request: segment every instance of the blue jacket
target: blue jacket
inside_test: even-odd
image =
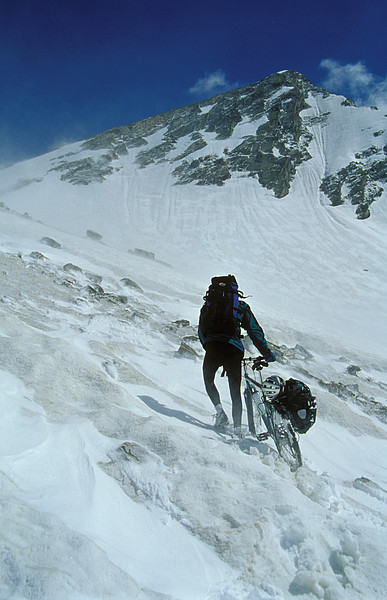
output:
[[[242,328],[246,330],[253,343],[262,355],[263,357],[267,357],[270,353],[263,330],[252,312],[249,305],[243,301],[239,300],[238,317]],[[200,313],[198,332],[200,341],[204,348],[208,342],[223,342],[232,344],[244,354],[244,348],[240,337],[229,337],[228,335],[220,333],[206,335],[206,333],[202,326],[203,307]]]

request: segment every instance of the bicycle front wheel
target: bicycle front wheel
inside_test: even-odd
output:
[[[302,459],[297,437],[290,423],[284,419],[279,423],[275,424],[273,432],[273,436],[276,447],[279,454],[286,462],[292,471],[297,470],[302,464]]]

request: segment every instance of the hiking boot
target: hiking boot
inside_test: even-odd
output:
[[[229,422],[226,414],[220,404],[216,407],[217,412],[215,422],[214,428],[218,430],[223,429],[227,424],[228,426]]]
[[[242,435],[241,428],[240,426],[238,427],[234,427],[234,437],[239,438],[237,439],[242,439]]]

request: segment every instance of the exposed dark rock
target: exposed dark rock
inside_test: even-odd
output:
[[[55,240],[49,237],[44,237],[39,241],[44,244],[49,246],[53,248],[60,249],[62,245]]]
[[[378,160],[373,162],[370,166],[369,171],[369,175],[371,180],[378,181],[385,183],[387,183],[387,159]]]
[[[198,353],[189,345],[186,342],[182,341],[179,348],[177,352],[178,355],[181,356],[194,359],[199,357]]]
[[[197,327],[192,326],[189,321],[185,319],[181,319],[162,326],[160,330],[162,334],[166,336],[170,341],[181,346],[181,350],[176,353],[180,355],[187,352],[192,354],[192,350],[197,355],[202,350],[197,333]],[[190,347],[190,350],[186,349]]]
[[[216,155],[210,155],[194,160],[191,162],[185,161],[180,165],[174,169],[173,174],[177,179],[177,184],[185,184],[194,182],[199,185],[223,185],[224,182],[231,177],[227,162],[224,158],[220,158]]]
[[[359,406],[367,414],[373,415],[383,422],[387,422],[387,407],[382,404],[371,397],[367,397],[361,393],[358,384],[345,384],[341,382],[325,382],[319,379],[319,384],[333,394],[346,401],[350,401]]]
[[[50,171],[58,171],[62,172],[60,179],[78,185],[87,185],[91,183],[100,183],[104,181],[107,176],[112,174],[115,171],[111,165],[112,157],[108,155],[105,155],[97,159],[89,157],[69,162],[65,161],[60,162],[57,166],[51,168]]]
[[[369,218],[371,214],[370,211],[369,206],[365,204],[359,204],[359,205],[356,210],[356,213],[359,219],[363,220]]]
[[[346,370],[348,374],[352,375],[357,376],[357,375],[361,370],[362,369],[358,366],[354,365],[349,365]]]
[[[132,460],[136,460],[138,463],[140,460],[137,455],[138,453],[137,451],[139,447],[137,444],[128,442],[124,442],[119,448],[119,449],[124,455],[127,459]]]
[[[134,253],[139,256],[153,260],[155,259],[155,254],[152,252],[144,250],[136,247]]]
[[[71,272],[82,273],[82,269],[79,267],[71,263],[68,263],[63,266],[63,270],[67,272]]]
[[[332,205],[336,206],[344,203],[347,198],[353,205],[357,205],[356,212],[359,219],[367,219],[370,215],[370,206],[376,199],[382,195],[384,190],[378,183],[387,183],[387,159],[383,158],[379,160],[377,157],[382,154],[382,148],[375,146],[371,147],[355,155],[358,161],[352,161],[345,167],[339,171],[323,179],[320,188],[330,200]],[[348,192],[347,196],[343,197],[343,188],[344,184]]]
[[[100,284],[102,281],[102,276],[92,273],[86,272],[85,273],[86,278],[93,282],[94,283]]]
[[[330,112],[326,112],[312,117],[303,117],[303,124],[306,126],[312,126],[317,124],[321,124],[324,125],[327,123],[329,115],[331,114]]]
[[[87,230],[86,234],[89,238],[97,241],[101,241],[102,237],[102,235],[92,230]]]
[[[153,147],[148,150],[143,150],[137,154],[136,162],[143,168],[153,163],[158,162],[164,160],[168,153],[173,150],[176,144],[176,139],[171,137],[165,139],[165,141],[158,145]]]
[[[137,290],[141,292],[143,292],[142,288],[136,283],[132,280],[128,278],[122,278],[120,281],[124,286],[132,288]]]
[[[381,154],[382,150],[381,148],[374,145],[369,148],[359,153],[355,154],[356,159],[360,159],[359,160],[368,158],[376,154]]]
[[[68,278],[65,278],[61,283],[62,286],[66,287],[71,288],[75,286],[75,281]]]
[[[120,305],[124,305],[128,304],[128,297],[124,295],[105,292],[103,288],[98,283],[94,283],[89,285],[84,286],[81,290],[84,296],[87,296],[97,301],[104,301]]]
[[[332,206],[337,206],[343,204],[344,200],[342,196],[342,188],[343,182],[338,173],[332,175],[324,178],[320,186],[321,191],[324,192],[331,202]]]
[[[135,148],[147,144],[146,140],[132,132],[130,126],[128,127],[115,128],[100,134],[85,141],[82,145],[83,149],[91,150],[108,149],[113,151],[120,155],[124,155],[128,153],[128,148]]]
[[[83,288],[82,291],[86,294],[92,297],[100,297],[104,296],[105,293],[103,289],[100,285],[96,284],[92,285],[88,285]]]
[[[13,189],[17,190],[30,185],[33,183],[38,183],[42,181],[44,179],[42,178],[33,178],[31,179],[22,179],[18,180],[16,184],[13,187]]]
[[[205,147],[207,146],[207,144],[204,140],[201,134],[197,133],[197,136],[190,136],[195,139],[192,144],[191,144],[178,156],[174,159],[176,161],[181,160],[187,157],[188,155],[200,150]]]
[[[34,259],[39,260],[47,260],[47,257],[46,257],[41,253],[37,251],[32,251],[29,256]]]
[[[184,336],[183,340],[189,344],[191,345],[196,344],[199,342],[200,343],[197,333],[196,335],[192,335]]]
[[[238,105],[235,101],[234,97],[231,95],[222,102],[218,102],[210,112],[208,113],[206,125],[206,131],[210,132],[214,132],[218,135],[215,138],[224,140],[230,137],[234,130],[236,125],[242,121],[242,116]]]
[[[124,304],[124,305],[128,303],[128,299],[127,296],[122,295],[110,294],[106,294],[105,292],[104,297],[105,299],[115,304]]]
[[[368,478],[363,476],[363,477],[358,478],[353,481],[353,487],[364,492],[373,497],[377,498],[383,502],[387,502],[387,491],[376,483]]]

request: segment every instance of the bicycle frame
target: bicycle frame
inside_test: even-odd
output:
[[[262,381],[261,368],[267,365],[267,363],[262,363],[262,367],[258,368],[260,379],[260,383],[248,375],[247,370],[247,365],[249,362],[253,362],[254,359],[243,359],[244,373],[243,373],[245,384],[244,395],[248,419],[249,432],[258,437],[255,426],[254,415],[257,411],[257,406],[253,406],[253,400],[254,394],[259,393],[265,409],[264,412],[259,411],[260,414],[268,431],[264,439],[268,438],[272,431],[272,424],[269,417],[271,410],[268,405],[270,404],[266,399],[262,387]]]
[[[281,414],[273,403],[266,398],[263,389],[263,384],[261,370],[264,367],[269,365],[261,357],[257,359],[248,358],[243,360],[243,374],[245,385],[244,396],[247,412],[249,429],[250,433],[256,437],[260,442],[266,440],[270,437],[272,438],[279,454],[288,464],[293,471],[302,465],[302,459],[297,437],[286,415]],[[248,363],[253,363],[253,368],[259,371],[260,378],[260,382],[252,378],[247,372],[247,367]],[[262,419],[267,432],[257,433],[255,418]]]

